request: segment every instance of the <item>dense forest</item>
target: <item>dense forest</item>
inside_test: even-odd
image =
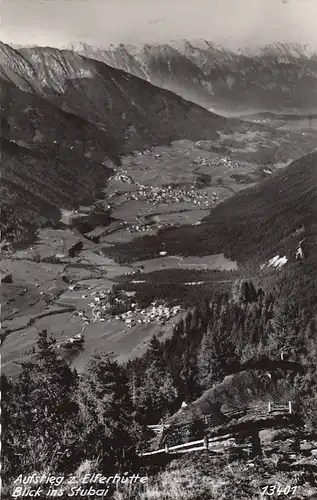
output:
[[[309,307],[299,307],[296,301],[277,300],[273,292],[267,292],[246,280],[235,280],[229,292],[218,292],[204,298],[198,306],[191,308],[175,327],[172,336],[163,342],[153,336],[146,354],[122,366],[106,355],[94,356],[81,374],[72,368],[69,360],[58,353],[54,340],[45,330],[39,333],[37,349],[31,362],[25,363],[18,378],[14,380],[1,376],[2,410],[3,498],[11,498],[14,482],[19,474],[30,475],[35,472],[67,475],[75,474],[78,479],[83,470],[97,471],[104,474],[114,474],[126,470],[150,476],[157,472],[145,466],[137,452],[147,449],[148,433],[147,425],[166,420],[178,410],[183,401],[189,404],[199,401],[214,387],[230,375],[248,371],[263,374],[269,369],[274,379],[277,399],[289,398],[298,403],[298,411],[308,427],[317,433],[317,403],[315,395],[317,386],[316,320]],[[138,492],[120,493],[116,484],[109,493],[109,498],[122,499],[149,498]],[[253,393],[257,399],[263,398],[261,391],[254,381]],[[192,436],[198,436],[197,430],[192,429]],[[186,497],[195,500],[199,497]]]

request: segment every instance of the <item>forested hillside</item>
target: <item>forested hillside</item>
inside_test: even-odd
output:
[[[2,376],[3,469],[2,474],[5,489],[3,498],[10,498],[14,481],[18,474],[30,475],[34,472],[70,475],[75,473],[78,483],[84,471],[112,474],[127,470],[149,476],[149,491],[158,480],[157,467],[146,465],[136,452],[149,448],[152,439],[146,426],[170,418],[180,407],[183,400],[187,402],[189,415],[210,414],[215,403],[246,405],[244,393],[249,392],[249,401],[260,402],[269,399],[279,401],[292,399],[300,416],[312,431],[317,431],[316,378],[316,320],[310,308],[299,308],[296,302],[283,302],[247,281],[236,280],[229,293],[218,293],[204,299],[200,306],[190,310],[176,326],[171,338],[163,342],[154,337],[145,355],[121,366],[107,356],[93,357],[83,373],[79,374],[70,367],[70,362],[58,354],[54,340],[44,331],[39,334],[37,349],[31,362],[25,364],[19,377],[15,382]],[[117,485],[109,498],[122,499],[147,499],[144,486],[128,491]],[[187,494],[183,498],[194,500],[205,498],[241,498],[237,496],[212,496],[206,482],[206,491],[199,497]],[[194,417],[192,429],[178,438],[188,440],[199,433]]]
[[[285,170],[279,170],[264,181],[251,188],[244,190],[213,209],[201,225],[164,229],[154,236],[146,236],[127,244],[118,244],[107,252],[123,263],[146,259],[157,255],[161,247],[165,245],[165,250],[171,255],[204,255],[224,252],[226,256],[241,263],[253,261],[260,264],[279,253],[287,256],[292,255],[298,241],[307,236],[312,247],[316,245],[316,226],[317,198],[316,194],[317,176],[317,153],[313,152],[295,161]]]

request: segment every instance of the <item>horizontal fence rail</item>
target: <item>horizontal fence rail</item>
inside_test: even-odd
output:
[[[214,444],[222,444],[223,439],[208,438],[182,444],[173,446],[167,446],[164,448],[149,452],[141,453],[140,456],[146,456],[159,454],[164,453],[168,454],[179,453],[185,453],[191,451],[196,451],[204,449],[207,449]],[[231,437],[227,439],[233,442],[235,438]]]
[[[165,445],[165,447],[157,450],[141,453],[139,453],[139,456],[148,456],[166,453],[167,454],[184,453],[195,451],[210,449],[214,446],[220,444],[224,441],[230,441],[234,446],[235,438],[234,433],[228,433],[226,429],[225,433],[210,437],[205,437],[202,439],[179,444],[171,446]],[[258,406],[250,406],[239,409],[230,410],[222,414],[227,415],[232,415],[244,413],[244,414],[256,417],[260,416],[267,417],[268,415],[280,413],[283,414],[293,414],[292,403],[290,400],[287,404],[277,404],[270,402],[266,405]],[[147,427],[153,430],[170,428],[170,424],[158,424],[156,425],[148,425]],[[212,415],[205,415],[205,417],[212,417]]]

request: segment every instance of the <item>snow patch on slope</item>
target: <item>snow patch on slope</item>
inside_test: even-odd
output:
[[[269,267],[273,267],[277,269],[281,269],[287,262],[288,260],[286,256],[280,257],[279,254],[268,261],[268,263],[262,264],[259,269],[263,269]]]
[[[306,238],[305,238],[299,242],[295,253],[295,260],[304,259],[304,254],[303,250],[302,245]]]

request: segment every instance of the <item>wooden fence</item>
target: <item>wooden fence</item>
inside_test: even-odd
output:
[[[201,450],[205,449],[209,449],[209,447],[216,443],[220,443],[223,441],[228,441],[233,443],[235,439],[232,434],[228,434],[224,435],[211,438],[206,437],[202,439],[181,444],[177,445],[171,446],[166,445],[164,448],[160,449],[150,452],[141,453],[140,456],[146,456],[158,454],[163,453],[169,454],[182,453]]]
[[[139,456],[147,456],[165,453],[166,454],[175,454],[191,452],[195,451],[213,449],[215,452],[221,448],[235,445],[235,434],[226,432],[213,437],[208,437],[206,436],[202,439],[188,442],[171,446],[165,445],[165,447],[154,451],[140,453]],[[261,416],[263,417],[276,414],[280,414],[284,415],[293,413],[292,403],[290,400],[287,404],[277,404],[270,402],[265,406],[251,407],[245,407],[243,412],[251,415],[255,418]],[[225,414],[233,417],[236,415],[241,414],[242,408],[234,409],[224,413]],[[147,426],[147,427],[157,431],[160,427],[162,431],[170,425],[164,424]],[[221,442],[226,441],[226,445]]]

